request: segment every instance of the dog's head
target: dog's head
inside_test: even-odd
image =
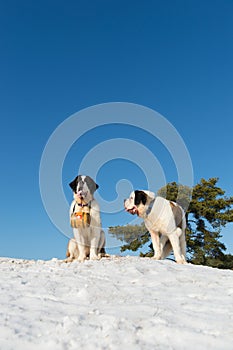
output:
[[[83,175],[79,175],[68,185],[70,186],[74,193],[74,197],[81,200],[85,201],[86,203],[90,202],[93,198],[93,195],[94,193],[98,188],[99,187],[91,177]]]
[[[127,212],[131,213],[133,215],[137,214],[139,216],[143,216],[146,212],[152,200],[154,200],[155,196],[154,192],[143,190],[136,190],[132,192],[131,193],[128,199],[125,199],[124,204],[124,206]]]

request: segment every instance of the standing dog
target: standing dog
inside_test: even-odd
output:
[[[105,252],[104,248],[105,244],[105,237],[104,232],[101,227],[100,210],[98,203],[94,198],[94,193],[99,187],[90,176],[78,175],[69,185],[73,191],[74,197],[70,207],[70,216],[77,214],[77,217],[82,219],[82,214],[86,217],[85,221],[82,221],[73,228],[74,238],[69,241],[67,249],[67,261],[71,261],[76,258],[79,261],[84,261],[88,256],[92,260],[96,260],[101,257],[101,253]]]
[[[154,258],[157,260],[163,259],[170,254],[171,250],[173,249],[176,262],[180,264],[186,264],[186,246],[185,233],[186,225],[185,214],[182,208],[176,203],[155,195],[153,192],[137,190],[131,193],[129,198],[124,201],[125,210],[133,215],[137,214],[140,218],[144,219],[145,225],[151,235],[153,247],[155,253]]]

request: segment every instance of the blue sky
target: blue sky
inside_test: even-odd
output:
[[[219,177],[219,183],[228,196],[233,195],[232,180],[233,165],[231,161],[233,120],[232,116],[233,106],[233,30],[232,26],[233,2],[229,0],[127,1],[42,1],[38,2],[26,1],[1,1],[0,6],[1,49],[0,64],[1,163],[1,240],[0,255],[23,258],[48,259],[55,257],[62,258],[65,254],[67,239],[51,222],[43,206],[39,185],[39,169],[42,153],[50,136],[57,126],[73,114],[92,105],[111,102],[130,102],[148,107],[160,113],[175,127],[184,140],[192,159],[195,184],[202,178]],[[177,180],[177,175],[169,154],[163,146],[144,132],[120,125],[97,128],[83,137],[73,145],[64,162],[63,177],[63,188],[68,201],[73,197],[67,184],[75,175],[81,158],[91,147],[111,138],[129,138],[143,144],[154,153],[162,165],[167,181]],[[116,193],[115,185],[122,177],[132,181],[133,186],[137,187],[145,185],[145,175],[130,161],[116,159],[102,166],[97,177],[100,187],[99,194],[107,200],[114,200]],[[102,217],[104,226],[126,223],[129,218],[123,213],[119,217],[106,215]],[[223,240],[229,252],[233,253],[233,224],[223,231]]]

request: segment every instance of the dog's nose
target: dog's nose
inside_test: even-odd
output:
[[[126,199],[124,199],[124,204],[126,201]]]

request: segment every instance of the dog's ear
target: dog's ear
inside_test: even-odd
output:
[[[146,191],[143,191],[148,197],[150,200],[151,201],[155,199],[155,193],[150,191],[144,190]]]
[[[91,177],[87,176],[86,176],[85,180],[89,189],[92,194],[99,188],[99,185],[95,183],[95,182]]]
[[[76,193],[78,179],[78,175],[73,181],[69,183],[69,185],[73,191],[74,192]]]
[[[135,193],[134,203],[136,206],[140,204],[141,202],[144,206],[146,204],[147,200],[147,195],[144,191],[138,190],[136,190]]]

